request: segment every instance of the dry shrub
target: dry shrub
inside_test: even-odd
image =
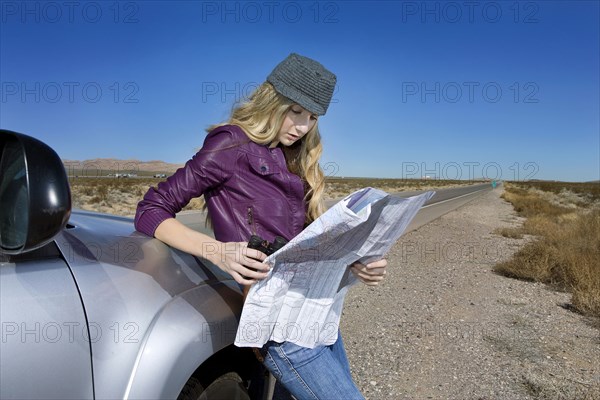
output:
[[[108,200],[109,194],[109,186],[107,185],[103,185],[98,187],[96,192],[98,197],[100,197],[101,200],[104,201]]]
[[[140,185],[138,185],[133,188],[133,194],[140,200],[142,199],[145,194],[148,190],[148,187]]]
[[[97,204],[101,203],[102,199],[98,196],[94,196],[88,200],[88,204]],[[84,205],[83,208],[83,209],[87,209]]]
[[[150,186],[156,186],[158,180],[153,178],[139,178],[133,179],[129,178],[99,178],[79,177],[70,179],[73,201],[76,207],[86,210],[109,213],[119,215],[134,216],[137,205]]]
[[[495,230],[495,234],[496,233],[504,237],[515,239],[519,239],[523,238],[523,229],[521,228],[500,228]]]
[[[573,294],[572,303],[577,310],[586,314],[600,317],[600,209],[572,211],[572,208],[558,207],[532,193],[519,189],[507,188],[506,199],[522,207],[520,213],[529,216],[523,227],[524,232],[540,236],[538,240],[529,243],[516,253],[512,259],[497,265],[494,270],[509,277],[543,282],[563,290],[568,290]]]
[[[494,267],[495,271],[509,277],[517,278],[532,281],[539,281],[547,283],[553,282],[551,272],[554,269],[557,251],[541,241],[535,241],[527,244],[515,254],[511,260],[499,264]]]
[[[503,197],[508,201],[512,203],[516,211],[525,217],[529,217],[537,215],[551,216],[555,216],[574,211],[570,208],[564,207],[551,203],[537,194],[521,189],[519,189]]]
[[[81,189],[81,193],[84,195],[89,196],[93,196],[95,192],[95,188],[91,186],[87,186],[82,188]]]
[[[580,202],[589,205],[600,199],[600,182],[588,182],[584,183],[578,182],[566,182],[544,181],[530,181],[526,182],[519,182],[519,185],[523,187],[538,189],[544,192],[557,194],[564,198],[568,197],[572,198],[563,200],[568,201],[572,203],[576,203]],[[578,199],[573,199],[573,196],[577,196]]]
[[[573,223],[573,229],[570,235],[565,238],[566,246],[566,250],[563,256],[567,264],[573,266],[569,270],[569,280],[573,289],[573,297],[572,301],[575,307],[583,312],[597,316],[600,316],[600,210],[594,210],[587,215],[583,216],[577,221]]]

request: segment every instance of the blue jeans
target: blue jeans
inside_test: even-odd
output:
[[[338,330],[338,337],[335,343],[329,346],[319,346],[313,349],[302,347],[289,342],[278,343],[270,341],[265,344],[261,350],[264,359],[264,363],[277,380],[274,399],[278,400],[290,398],[289,392],[298,400],[333,400],[342,399],[346,400],[364,399],[361,393],[353,382],[341,335]],[[289,393],[282,389],[279,385],[283,386]]]

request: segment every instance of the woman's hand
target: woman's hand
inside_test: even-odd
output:
[[[358,262],[356,262],[351,265],[351,270],[354,275],[365,284],[369,286],[376,286],[383,280],[386,273],[387,259],[382,259],[377,261],[364,265]]]
[[[258,281],[267,277],[270,266],[261,262],[267,257],[264,253],[247,247],[247,242],[217,242],[215,251],[205,256],[207,258],[225,272],[231,275],[237,283],[244,285],[251,285]]]
[[[168,218],[159,224],[154,233],[156,238],[173,247],[188,253],[207,259],[232,276],[241,285],[250,285],[259,280],[266,278],[270,269],[269,265],[262,263],[267,255],[257,250],[248,248],[246,242],[221,242],[200,232],[190,229],[174,218]]]

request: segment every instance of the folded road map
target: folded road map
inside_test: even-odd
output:
[[[401,198],[373,188],[364,188],[349,195],[329,209],[281,249],[264,260],[272,266],[269,276],[253,285],[246,298],[237,332],[235,344],[241,347],[260,347],[270,340],[278,342],[288,341],[304,347],[313,348],[319,345],[330,345],[336,342],[344,298],[347,291],[358,280],[351,272],[348,266],[357,261],[366,264],[383,258],[405,230],[420,208],[435,192],[431,191],[408,198]]]

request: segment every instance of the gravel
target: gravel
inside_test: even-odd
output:
[[[523,221],[501,197],[500,188],[486,193],[467,204],[422,227],[403,236],[388,254],[388,275],[382,284],[374,288],[358,285],[351,289],[346,299],[341,327],[354,379],[367,399],[600,399],[600,334],[593,321],[570,311],[570,294],[551,290],[544,284],[515,280],[495,274],[492,270],[496,263],[510,258],[524,243],[534,238],[512,239],[492,233],[498,228],[518,226]]]

